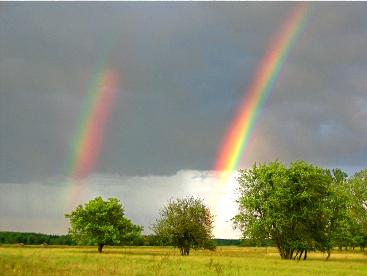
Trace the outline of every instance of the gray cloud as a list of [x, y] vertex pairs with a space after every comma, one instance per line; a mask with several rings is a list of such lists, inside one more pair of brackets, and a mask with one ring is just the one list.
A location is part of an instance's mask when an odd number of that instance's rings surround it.
[[[65, 165], [84, 96], [99, 64], [104, 62], [118, 69], [121, 75], [121, 93], [106, 132], [106, 142], [96, 171], [132, 175], [157, 174], [171, 174], [181, 169], [210, 169], [225, 131], [261, 57], [293, 5], [288, 3], [213, 3], [209, 4], [201, 3], [94, 3], [16, 4], [6, 3], [1, 19], [1, 57], [0, 68], [1, 88], [1, 145], [0, 174], [3, 181], [29, 180], [65, 174]], [[265, 135], [247, 163], [278, 158], [286, 161], [301, 158], [327, 165], [364, 165], [366, 146], [364, 141], [366, 112], [365, 92], [367, 25], [364, 13], [367, 5], [359, 3], [347, 4], [315, 4], [304, 33], [294, 48], [259, 120], [257, 132]]]
[[[6, 208], [2, 208], [2, 224], [22, 229], [20, 220], [26, 220], [53, 202], [43, 201], [37, 205], [38, 185], [55, 176], [61, 183], [67, 176], [67, 164], [83, 102], [96, 72], [104, 68], [115, 68], [120, 74], [120, 92], [106, 128], [103, 148], [94, 173], [103, 175], [116, 174], [131, 178], [151, 175], [174, 176], [179, 171], [206, 171], [211, 169], [225, 132], [251, 80], [262, 55], [271, 44], [274, 35], [295, 4], [290, 3], [125, 3], [0, 3], [0, 183], [3, 197], [13, 199]], [[340, 167], [351, 173], [366, 166], [367, 158], [367, 102], [366, 98], [367, 80], [367, 5], [363, 3], [312, 3], [313, 10], [303, 33], [293, 48], [257, 122], [242, 166], [250, 166], [253, 162], [277, 159], [286, 162], [302, 159], [324, 166]], [[144, 185], [136, 188], [116, 185], [116, 193], [140, 194], [151, 186], [144, 181]], [[185, 186], [171, 186], [167, 183], [157, 188], [158, 194], [168, 195]], [[153, 215], [137, 211], [132, 215], [140, 222]], [[60, 205], [50, 218], [62, 217], [62, 205]], [[48, 224], [40, 216], [32, 218], [40, 224]], [[65, 227], [55, 220], [56, 228], [46, 228], [52, 231]], [[40, 187], [40, 196], [51, 192]], [[23, 191], [27, 191], [33, 197], [27, 200]], [[132, 204], [130, 210], [135, 210], [139, 206]], [[30, 220], [24, 229], [33, 225]], [[177, 179], [168, 177], [171, 182]]]
[[[227, 124], [249, 78], [245, 72], [251, 72], [266, 47], [265, 42], [292, 5], [271, 5], [267, 8], [262, 5], [235, 5], [187, 3], [133, 4], [129, 3], [63, 4], [7, 4], [1, 18], [1, 60], [0, 64], [1, 102], [1, 147], [0, 174], [3, 181], [25, 181], [65, 174], [65, 164], [83, 99], [94, 72], [102, 61], [118, 69], [121, 74], [121, 94], [107, 129], [106, 140], [97, 171], [133, 175], [160, 173], [171, 174], [181, 169], [210, 169]], [[262, 23], [256, 19], [258, 15], [268, 20]]]

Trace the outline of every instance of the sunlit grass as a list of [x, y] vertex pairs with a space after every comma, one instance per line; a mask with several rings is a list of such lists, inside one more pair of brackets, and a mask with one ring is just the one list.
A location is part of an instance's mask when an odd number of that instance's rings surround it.
[[307, 261], [286, 261], [280, 259], [275, 248], [256, 248], [220, 247], [215, 251], [198, 250], [193, 252], [187, 257], [180, 256], [178, 250], [171, 248], [149, 247], [106, 247], [102, 254], [97, 253], [96, 247], [37, 247], [33, 246], [17, 247], [9, 247], [1, 246], [0, 251], [0, 275], [295, 275], [367, 275], [367, 256], [360, 252], [333, 252], [329, 261], [325, 262], [325, 254], [317, 253], [310, 253]]

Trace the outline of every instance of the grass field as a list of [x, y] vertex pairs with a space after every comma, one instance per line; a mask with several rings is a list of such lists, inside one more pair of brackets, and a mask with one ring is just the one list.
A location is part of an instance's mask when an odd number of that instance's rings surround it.
[[28, 246], [22, 247], [0, 246], [0, 275], [296, 275], [367, 275], [367, 255], [360, 252], [333, 252], [329, 261], [324, 261], [325, 255], [318, 253], [310, 253], [307, 261], [297, 261], [281, 260], [275, 248], [256, 248], [220, 247], [215, 251], [193, 251], [189, 257], [181, 257], [176, 249], [170, 248], [148, 247], [106, 247], [101, 255], [97, 253], [96, 247], [40, 247]]

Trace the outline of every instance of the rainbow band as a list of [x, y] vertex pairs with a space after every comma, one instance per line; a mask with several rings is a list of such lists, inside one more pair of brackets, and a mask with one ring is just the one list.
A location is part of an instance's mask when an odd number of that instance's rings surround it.
[[84, 101], [82, 106], [80, 115], [77, 123], [77, 127], [74, 139], [71, 146], [70, 156], [68, 164], [68, 176], [72, 177], [76, 174], [74, 172], [76, 167], [79, 162], [83, 143], [86, 139], [87, 135], [88, 123], [88, 118], [90, 118], [93, 109], [96, 104], [97, 100], [99, 83], [100, 83], [103, 76], [102, 72], [99, 72], [94, 79], [91, 89], [89, 89], [87, 96]]
[[87, 177], [94, 169], [100, 154], [103, 143], [105, 129], [116, 98], [118, 90], [117, 88], [118, 80], [116, 72], [112, 70], [103, 70], [95, 76], [91, 87], [88, 91], [85, 99], [83, 103], [81, 114], [78, 121], [76, 133], [73, 141], [67, 166], [68, 172], [69, 182], [66, 196], [68, 201], [67, 204], [71, 210], [75, 205], [80, 203], [83, 199], [83, 194], [85, 194], [86, 182], [82, 180]]
[[231, 172], [236, 170], [242, 157], [244, 151], [247, 145], [257, 119], [262, 110], [267, 99], [284, 63], [291, 49], [304, 27], [308, 15], [309, 7], [306, 2], [301, 2], [295, 8], [291, 15], [285, 23], [279, 34], [275, 39], [259, 65], [255, 75], [245, 97], [240, 105], [236, 115], [230, 125], [229, 130], [225, 136], [224, 142], [219, 152], [214, 168], [214, 171]]
[[87, 98], [85, 100], [80, 118], [78, 123], [78, 127], [72, 147], [72, 152], [69, 164], [68, 174], [71, 178], [78, 179], [84, 178], [93, 170], [99, 155], [103, 141], [104, 130], [117, 92], [117, 76], [115, 72], [111, 70], [107, 70], [102, 73], [99, 73], [96, 77], [92, 87], [89, 91]]

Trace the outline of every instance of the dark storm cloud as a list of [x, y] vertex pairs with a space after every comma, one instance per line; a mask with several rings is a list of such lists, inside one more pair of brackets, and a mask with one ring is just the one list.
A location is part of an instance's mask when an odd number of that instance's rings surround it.
[[[187, 169], [204, 170], [211, 169], [221, 139], [263, 53], [294, 4], [288, 3], [0, 3], [0, 182], [26, 182], [66, 174], [66, 161], [84, 96], [96, 70], [105, 62], [120, 72], [121, 90], [105, 134], [105, 143], [95, 172], [127, 175], [170, 174]], [[367, 111], [366, 93], [367, 55], [367, 5], [363, 3], [317, 3], [314, 8], [304, 32], [294, 48], [257, 124], [248, 163], [278, 158], [287, 162], [296, 159], [304, 159], [324, 165], [353, 166], [365, 166], [367, 159], [366, 127]]]
[[[303, 159], [325, 166], [335, 166], [344, 167], [348, 171], [348, 167], [352, 166], [361, 168], [366, 166], [366, 160], [367, 144], [364, 138], [367, 134], [367, 105], [366, 98], [367, 84], [366, 80], [367, 66], [366, 46], [367, 42], [367, 21], [363, 15], [366, 10], [367, 5], [328, 4], [324, 3], [316, 6], [304, 33], [298, 44], [293, 50], [281, 76], [280, 80], [276, 85], [258, 125], [258, 131], [264, 135], [265, 143], [271, 144], [272, 154], [263, 153], [263, 159], [279, 158], [288, 162], [297, 159]], [[256, 160], [255, 154], [252, 161]]]

